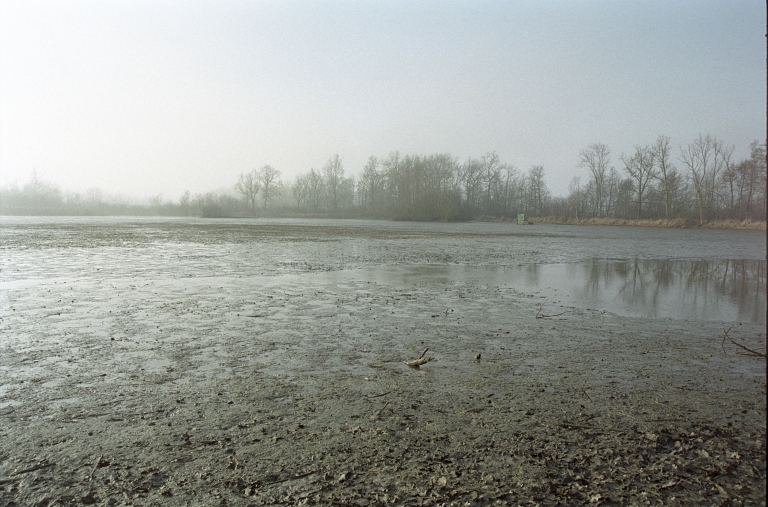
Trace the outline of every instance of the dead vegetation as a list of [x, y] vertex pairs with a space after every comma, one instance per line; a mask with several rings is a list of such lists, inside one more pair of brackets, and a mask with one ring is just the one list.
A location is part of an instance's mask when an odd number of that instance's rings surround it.
[[696, 219], [688, 218], [660, 219], [628, 219], [601, 217], [578, 218], [557, 216], [535, 217], [535, 223], [547, 223], [569, 225], [600, 225], [681, 228], [728, 229], [755, 230], [766, 231], [766, 222], [748, 219], [742, 220], [719, 219], [715, 220], [705, 220], [703, 223]]

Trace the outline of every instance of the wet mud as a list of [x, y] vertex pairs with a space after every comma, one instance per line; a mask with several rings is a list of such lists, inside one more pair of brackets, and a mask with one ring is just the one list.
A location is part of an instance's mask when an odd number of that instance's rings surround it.
[[[87, 224], [37, 224], [3, 225], [0, 319], [0, 505], [765, 505], [766, 360], [751, 357], [723, 338], [723, 327], [736, 342], [764, 352], [765, 325], [751, 322], [634, 317], [556, 300], [530, 287], [469, 276], [379, 276], [374, 266], [386, 266], [385, 272], [420, 263], [447, 265], [475, 256], [472, 265], [515, 266], [523, 250], [542, 263], [592, 256], [590, 251], [546, 254], [574, 229], [542, 226], [528, 236], [468, 235], [460, 228], [427, 232], [385, 224], [372, 232], [338, 225], [327, 229], [300, 224], [295, 227], [128, 222]], [[728, 235], [712, 251], [688, 249], [690, 257], [759, 258], [762, 247], [749, 236], [728, 250]], [[403, 364], [428, 349], [434, 360], [416, 369]], [[634, 248], [619, 238], [608, 249], [617, 253]], [[655, 238], [655, 250], [674, 250], [664, 239]], [[570, 237], [570, 243], [588, 243], [590, 238]]]

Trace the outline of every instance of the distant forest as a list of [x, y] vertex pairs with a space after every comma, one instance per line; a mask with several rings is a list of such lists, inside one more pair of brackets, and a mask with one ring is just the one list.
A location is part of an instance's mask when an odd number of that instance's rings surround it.
[[635, 151], [613, 160], [608, 146], [597, 142], [581, 151], [576, 166], [581, 172], [571, 180], [568, 196], [552, 196], [546, 184], [542, 165], [523, 170], [501, 161], [495, 152], [461, 161], [447, 154], [402, 155], [397, 151], [382, 159], [372, 156], [358, 174], [348, 177], [340, 155], [332, 155], [321, 169], [313, 168], [289, 182], [282, 181], [280, 171], [268, 165], [241, 174], [231, 190], [192, 195], [188, 190], [175, 202], [156, 197], [143, 204], [106, 196], [96, 189], [83, 194], [67, 192], [34, 176], [28, 184], [0, 189], [0, 213], [7, 215], [141, 215], [223, 217], [325, 217], [433, 221], [460, 221], [484, 219], [514, 219], [520, 213], [531, 219], [539, 217], [644, 219], [683, 218], [700, 222], [720, 219], [765, 221], [766, 211], [766, 144], [751, 142], [749, 159], [738, 160], [733, 157], [734, 148], [711, 136], [700, 136], [691, 143], [673, 150], [669, 137], [659, 136], [653, 145], [635, 146]]

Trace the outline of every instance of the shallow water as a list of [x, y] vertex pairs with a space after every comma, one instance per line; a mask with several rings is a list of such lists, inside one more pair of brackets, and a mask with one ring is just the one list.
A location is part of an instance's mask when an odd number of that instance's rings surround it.
[[[453, 282], [476, 282], [490, 286], [509, 286], [523, 294], [543, 299], [542, 305], [578, 308], [605, 311], [619, 315], [635, 317], [717, 321], [740, 321], [761, 324], [766, 323], [766, 261], [746, 260], [614, 260], [592, 259], [588, 261], [569, 264], [537, 264], [519, 267], [492, 267], [457, 265], [441, 266], [435, 265], [381, 266], [342, 273], [346, 277], [355, 277], [381, 284], [449, 284]], [[542, 311], [541, 317], [558, 312]]]
[[[103, 217], [0, 217], [0, 297], [7, 309], [19, 295], [36, 294], [37, 303], [50, 314], [81, 304], [83, 294], [106, 306], [144, 284], [175, 281], [153, 292], [145, 310], [164, 324], [160, 306], [184, 289], [186, 279], [249, 278], [257, 288], [280, 287], [291, 279], [311, 291], [333, 280], [357, 279], [398, 286], [446, 284], [471, 281], [491, 286], [504, 286], [541, 301], [542, 316], [556, 314], [559, 307], [578, 307], [637, 317], [765, 323], [766, 307], [765, 233], [757, 231], [708, 230], [552, 225], [519, 226], [503, 223], [410, 223], [352, 220], [221, 220]], [[43, 287], [50, 292], [51, 284], [67, 287], [78, 292], [72, 300], [47, 301]]]

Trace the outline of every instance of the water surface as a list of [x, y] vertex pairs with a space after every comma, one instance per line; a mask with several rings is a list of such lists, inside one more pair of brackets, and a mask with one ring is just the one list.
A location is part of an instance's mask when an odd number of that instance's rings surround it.
[[511, 287], [520, 293], [542, 299], [542, 315], [558, 313], [553, 307], [577, 307], [635, 317], [736, 322], [766, 323], [766, 262], [755, 260], [625, 260], [591, 259], [585, 262], [562, 264], [536, 264], [518, 267], [484, 267], [460, 265], [438, 266], [434, 265], [382, 266], [357, 271], [354, 276], [384, 284], [448, 284], [458, 282], [478, 282], [486, 285]]

